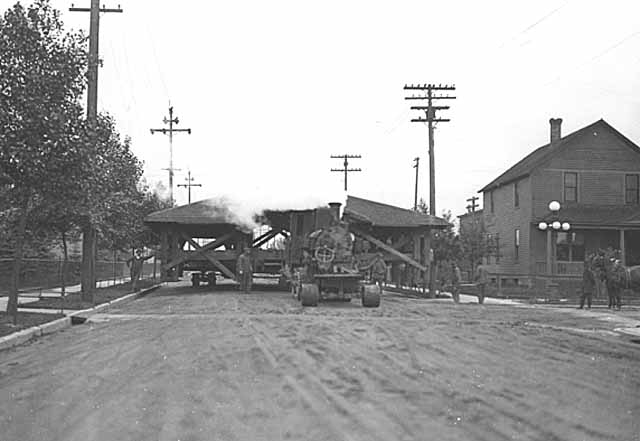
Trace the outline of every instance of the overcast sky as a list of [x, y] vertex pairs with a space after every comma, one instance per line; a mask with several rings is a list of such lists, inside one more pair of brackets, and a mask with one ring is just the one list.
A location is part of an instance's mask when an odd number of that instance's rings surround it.
[[[175, 184], [183, 183], [188, 168], [202, 188], [193, 188], [193, 200], [224, 195], [251, 205], [279, 207], [342, 198], [342, 174], [328, 171], [343, 164], [329, 155], [350, 153], [364, 156], [350, 164], [364, 171], [350, 174], [349, 194], [405, 207], [413, 206], [414, 180], [413, 157], [421, 157], [419, 195], [428, 200], [427, 127], [409, 120], [420, 115], [408, 109], [417, 102], [404, 100], [404, 83], [455, 83], [457, 99], [440, 103], [452, 106], [439, 114], [452, 122], [439, 124], [435, 132], [437, 211], [451, 210], [455, 216], [463, 213], [469, 197], [532, 150], [549, 141], [549, 117], [563, 117], [563, 135], [603, 118], [635, 142], [640, 144], [640, 7], [637, 1], [361, 1], [206, 1], [122, 0], [123, 13], [101, 15], [100, 52], [105, 64], [99, 75], [99, 108], [116, 116], [121, 134], [132, 136], [134, 153], [144, 162], [147, 180], [168, 182], [169, 147], [167, 135], [149, 133], [149, 128], [162, 128], [170, 100], [182, 128], [192, 128], [192, 135], [178, 133], [174, 139]], [[89, 13], [68, 12], [71, 1], [52, 1], [62, 12], [66, 28], [89, 30]], [[186, 189], [174, 189], [178, 203], [186, 203]], [[89, 0], [75, 0], [75, 6], [89, 6]], [[15, 2], [0, 0], [3, 11]], [[118, 1], [103, 1], [107, 7], [117, 7]]]

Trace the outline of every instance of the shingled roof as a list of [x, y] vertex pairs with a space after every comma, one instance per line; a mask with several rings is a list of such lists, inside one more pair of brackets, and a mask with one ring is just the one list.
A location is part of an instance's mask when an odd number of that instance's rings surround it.
[[554, 144], [549, 143], [536, 149], [477, 192], [484, 192], [501, 186], [517, 180], [528, 175], [537, 167], [549, 159], [558, 152], [575, 144], [583, 134], [588, 133], [595, 129], [602, 128], [609, 131], [624, 141], [627, 146], [640, 153], [638, 146], [602, 119], [597, 121], [562, 138]]
[[353, 220], [369, 224], [375, 227], [403, 227], [407, 228], [418, 227], [445, 228], [451, 225], [446, 220], [438, 217], [425, 214], [418, 213], [414, 211], [378, 202], [371, 201], [353, 196], [348, 196], [346, 205], [343, 214], [346, 221]]

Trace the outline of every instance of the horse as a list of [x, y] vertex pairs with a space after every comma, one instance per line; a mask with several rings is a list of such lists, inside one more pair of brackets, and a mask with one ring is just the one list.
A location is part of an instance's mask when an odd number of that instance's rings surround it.
[[614, 308], [621, 309], [621, 295], [623, 289], [640, 290], [640, 266], [632, 266], [628, 267], [621, 264], [619, 257], [619, 251], [613, 250], [598, 253], [600, 265], [603, 269], [609, 300], [608, 308]]

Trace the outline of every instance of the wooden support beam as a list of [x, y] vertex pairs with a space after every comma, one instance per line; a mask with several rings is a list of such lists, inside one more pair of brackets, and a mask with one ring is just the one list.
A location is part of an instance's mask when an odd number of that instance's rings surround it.
[[[215, 266], [224, 274], [228, 277], [234, 280], [237, 280], [236, 275], [224, 265], [224, 264], [207, 252], [213, 248], [216, 248], [222, 245], [222, 243], [216, 246], [209, 247], [209, 249], [205, 250], [206, 247], [212, 244], [207, 244], [207, 246], [201, 246], [192, 239], [183, 233], [183, 235], [187, 240], [195, 249], [195, 250], [190, 257], [193, 256], [193, 253], [201, 254]], [[231, 232], [230, 235], [234, 235]], [[215, 242], [219, 242], [219, 240]], [[224, 240], [221, 241], [224, 242]]]
[[361, 237], [371, 242], [375, 245], [384, 250], [397, 257], [416, 268], [417, 268], [423, 271], [427, 271], [427, 268], [418, 262], [402, 253], [398, 251], [392, 247], [377, 239], [371, 235], [365, 232], [351, 226], [349, 230], [356, 235]]
[[186, 261], [191, 256], [203, 253], [209, 250], [215, 249], [221, 246], [235, 234], [235, 232], [231, 232], [208, 244], [204, 246], [201, 246], [194, 241], [193, 239], [183, 232], [182, 235], [193, 247], [194, 245], [195, 250], [188, 254], [184, 254], [176, 258], [168, 263], [162, 265], [162, 269], [165, 270], [169, 269]]
[[272, 239], [280, 233], [280, 230], [277, 230], [273, 229], [275, 230], [270, 230], [267, 234], [263, 235], [259, 238], [254, 241], [252, 245], [252, 248], [258, 248], [267, 242]]

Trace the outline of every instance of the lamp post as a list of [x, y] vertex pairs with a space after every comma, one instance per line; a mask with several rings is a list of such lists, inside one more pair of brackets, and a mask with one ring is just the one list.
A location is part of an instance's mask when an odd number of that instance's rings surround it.
[[547, 253], [546, 266], [547, 274], [550, 275], [553, 273], [552, 258], [552, 246], [553, 232], [561, 232], [559, 231], [568, 232], [571, 228], [571, 224], [567, 221], [562, 220], [559, 215], [559, 211], [561, 207], [560, 203], [554, 200], [549, 203], [548, 208], [551, 213], [551, 216], [549, 222], [541, 221], [538, 225], [538, 229], [542, 231], [547, 231]]

